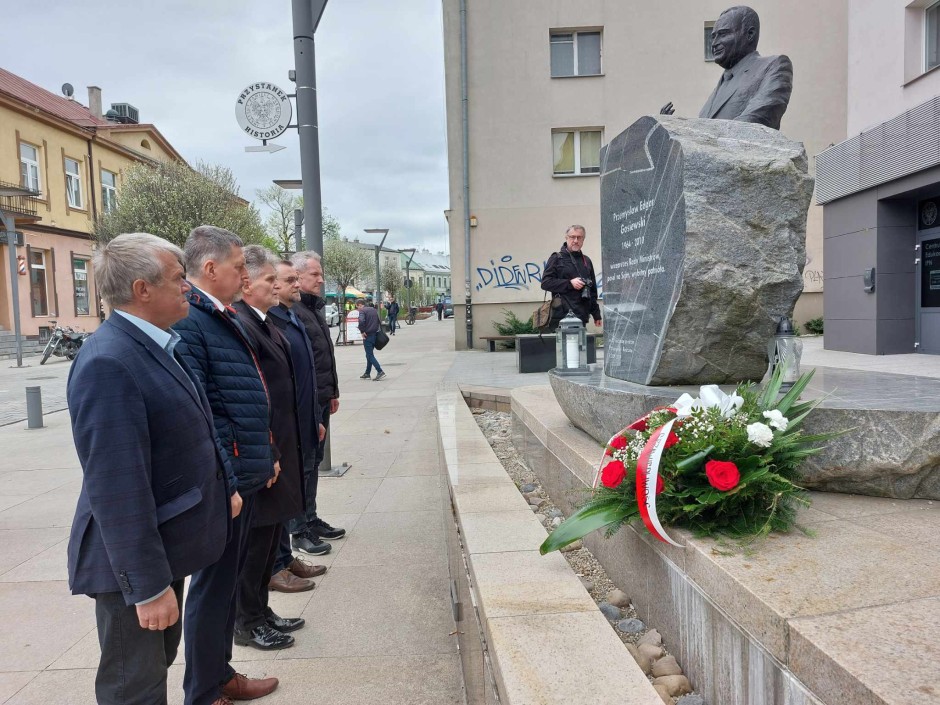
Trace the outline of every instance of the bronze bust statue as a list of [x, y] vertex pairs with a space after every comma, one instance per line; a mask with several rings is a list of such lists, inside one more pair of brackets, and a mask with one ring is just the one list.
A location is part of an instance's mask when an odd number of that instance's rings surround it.
[[[752, 8], [744, 6], [736, 6], [723, 11], [714, 25], [712, 35], [712, 49], [716, 63], [725, 70], [715, 89], [699, 113], [700, 118], [724, 119], [758, 123], [779, 130], [781, 119], [787, 107], [792, 90], [792, 63], [786, 55], [762, 57], [757, 51], [760, 28], [759, 17]], [[674, 110], [671, 102], [661, 109], [660, 114], [672, 115]]]

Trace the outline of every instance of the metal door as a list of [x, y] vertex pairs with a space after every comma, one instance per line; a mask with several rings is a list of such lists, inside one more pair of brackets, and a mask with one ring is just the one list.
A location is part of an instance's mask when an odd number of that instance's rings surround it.
[[915, 337], [916, 352], [930, 354], [940, 354], [940, 226], [940, 220], [936, 200], [930, 200], [921, 202], [919, 210], [919, 225], [915, 258], [916, 266]]

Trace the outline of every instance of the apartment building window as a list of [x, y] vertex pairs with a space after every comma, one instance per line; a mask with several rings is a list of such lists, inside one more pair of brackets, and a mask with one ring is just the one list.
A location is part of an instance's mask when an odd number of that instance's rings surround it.
[[704, 26], [704, 60], [707, 62], [713, 62], [715, 59], [712, 48], [712, 36], [715, 22], [706, 22]]
[[80, 169], [78, 161], [67, 158], [65, 160], [66, 186], [68, 202], [70, 208], [83, 209], [80, 174]]
[[116, 208], [116, 174], [112, 172], [102, 169], [100, 174], [101, 190], [101, 195], [102, 209], [104, 213], [110, 213]]
[[940, 2], [936, 2], [925, 9], [925, 71], [930, 70], [940, 65]]
[[75, 315], [90, 315], [90, 310], [88, 284], [88, 260], [74, 256], [72, 261], [73, 275], [73, 287], [75, 310]]
[[552, 132], [553, 148], [553, 173], [557, 176], [563, 176], [593, 174], [599, 174], [599, 154], [602, 140], [600, 130], [580, 130], [562, 131]]
[[46, 251], [37, 249], [30, 249], [30, 283], [32, 316], [49, 316], [49, 295], [46, 262]]
[[24, 143], [20, 143], [19, 148], [20, 158], [21, 186], [39, 192], [40, 186], [39, 149]]
[[601, 74], [601, 31], [580, 31], [578, 32], [554, 32], [550, 33], [551, 77], [589, 76]]

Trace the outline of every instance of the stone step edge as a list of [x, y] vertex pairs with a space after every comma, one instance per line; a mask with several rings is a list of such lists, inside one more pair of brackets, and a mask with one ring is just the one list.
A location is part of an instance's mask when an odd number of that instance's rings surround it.
[[[547, 451], [560, 460], [570, 472], [573, 483], [581, 487], [589, 487], [593, 479], [596, 461], [593, 454], [585, 456], [584, 447], [600, 449], [600, 445], [586, 433], [572, 425], [556, 401], [550, 387], [543, 385], [514, 388], [511, 392], [512, 415], [521, 420], [542, 443]], [[794, 635], [790, 631], [804, 619], [813, 619], [821, 615], [806, 618], [792, 617], [779, 613], [769, 604], [762, 602], [759, 608], [773, 613], [775, 623], [779, 621], [783, 641], [788, 645], [796, 638], [800, 639], [802, 649], [812, 652], [812, 658], [804, 656], [803, 661], [818, 667], [821, 662], [829, 663], [838, 678], [812, 694], [826, 703], [863, 702], [873, 705], [889, 705], [858, 674], [850, 672], [843, 665], [798, 633]], [[708, 591], [691, 579], [685, 571], [685, 552], [711, 553], [712, 547], [708, 539], [696, 539], [691, 533], [681, 529], [671, 529], [670, 534], [687, 545], [682, 549], [677, 549], [654, 539], [642, 527], [628, 526], [624, 530], [632, 533], [650, 550], [659, 555], [662, 560], [680, 568], [692, 585], [714, 604], [715, 608], [762, 647], [753, 630], [745, 628], [726, 607], [715, 603]], [[782, 660], [769, 653], [770, 657], [774, 659], [807, 688], [813, 680], [812, 675], [790, 665], [788, 653]], [[546, 399], [532, 395], [547, 389], [552, 397], [551, 404], [546, 403]], [[737, 584], [735, 577], [729, 574], [726, 578], [729, 585]], [[675, 643], [679, 638], [664, 632], [663, 636]], [[600, 553], [595, 550], [595, 556], [610, 571]], [[846, 610], [847, 612], [862, 611], [870, 608], [863, 607]], [[749, 609], [753, 610], [757, 605], [753, 602], [748, 602]], [[591, 549], [590, 542], [587, 536], [585, 543]], [[635, 600], [639, 595], [631, 593]]]
[[[564, 564], [561, 590], [569, 590], [572, 582], [576, 584], [587, 610], [548, 614], [487, 617], [489, 594], [501, 587], [504, 581], [488, 579], [486, 571], [477, 570], [474, 564], [502, 550], [476, 553], [468, 543], [468, 524], [474, 514], [482, 520], [488, 513], [462, 512], [454, 481], [459, 473], [459, 465], [469, 457], [478, 463], [483, 456], [486, 465], [501, 464], [477, 425], [469, 406], [463, 390], [443, 390], [437, 393], [438, 432], [452, 504], [465, 546], [464, 556], [471, 575], [471, 588], [494, 669], [500, 701], [509, 705], [527, 705], [536, 700], [542, 705], [570, 705], [581, 697], [595, 705], [662, 705], [662, 700], [636, 662], [610, 627], [568, 564], [558, 555], [544, 557], [546, 561], [557, 560]], [[578, 643], [581, 650], [574, 655], [565, 648], [566, 633], [563, 629], [551, 637], [560, 639], [562, 646], [555, 659], [569, 667], [553, 672], [554, 682], [536, 682], [534, 665], [547, 659], [545, 620], [574, 620], [579, 630]], [[545, 536], [544, 528], [529, 507], [504, 469], [502, 476], [492, 476], [489, 486], [511, 490], [519, 499], [521, 510], [503, 512], [511, 521], [520, 523], [534, 536]], [[531, 541], [531, 547], [510, 549], [522, 556], [537, 551], [538, 541]], [[551, 591], [552, 585], [541, 581], [538, 588], [542, 594]]]

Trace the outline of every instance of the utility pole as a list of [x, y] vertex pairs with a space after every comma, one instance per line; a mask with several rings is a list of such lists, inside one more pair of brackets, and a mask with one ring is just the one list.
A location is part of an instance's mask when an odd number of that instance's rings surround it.
[[375, 248], [375, 265], [376, 269], [375, 286], [373, 297], [373, 302], [377, 308], [382, 304], [379, 300], [381, 296], [380, 269], [380, 253], [383, 246], [389, 230], [386, 228], [374, 228], [370, 229], [365, 229], [365, 232], [371, 234], [383, 234], [381, 242]]
[[292, 0], [292, 12], [294, 43], [297, 119], [300, 147], [301, 171], [304, 208], [305, 237], [297, 244], [301, 250], [307, 247], [323, 256], [322, 216], [316, 84], [315, 48], [314, 35], [328, 0]]

